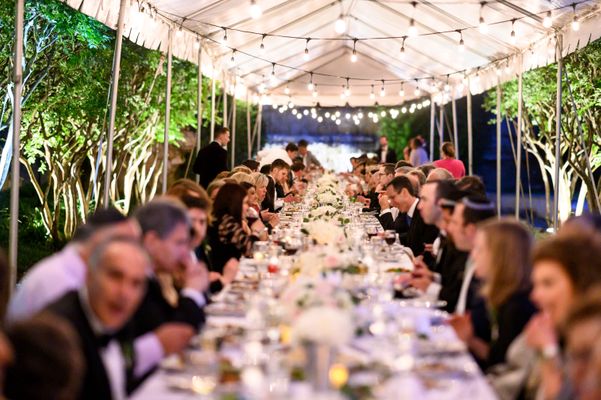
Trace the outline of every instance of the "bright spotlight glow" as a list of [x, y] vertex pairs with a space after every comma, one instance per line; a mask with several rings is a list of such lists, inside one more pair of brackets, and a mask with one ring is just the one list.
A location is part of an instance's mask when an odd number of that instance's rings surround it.
[[252, 19], [256, 19], [260, 18], [262, 14], [262, 10], [260, 6], [257, 4], [256, 0], [251, 0], [251, 4], [249, 9], [249, 13], [250, 13]]
[[344, 20], [342, 15], [336, 20], [335, 25], [335, 29], [336, 33], [341, 34], [343, 34], [345, 31], [346, 33], [347, 26], [345, 21]]

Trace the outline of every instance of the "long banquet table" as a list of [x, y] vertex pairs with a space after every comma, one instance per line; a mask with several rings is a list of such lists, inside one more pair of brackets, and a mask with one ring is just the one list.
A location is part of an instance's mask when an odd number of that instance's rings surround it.
[[[393, 295], [398, 276], [412, 269], [411, 254], [397, 242], [387, 241], [374, 215], [364, 212], [343, 195], [343, 183], [329, 176], [311, 186], [302, 203], [288, 206], [282, 211], [280, 228], [272, 233], [270, 242], [257, 244], [252, 258], [242, 258], [236, 281], [215, 297], [206, 310], [208, 315], [206, 326], [185, 354], [170, 357], [130, 398], [136, 400], [243, 399], [495, 399], [495, 395], [473, 359], [445, 321], [448, 315], [437, 309], [437, 302], [423, 297], [399, 299]], [[319, 319], [303, 332], [300, 321], [312, 308]], [[338, 314], [347, 316], [347, 327], [332, 321]], [[317, 312], [324, 306], [335, 310], [331, 318]], [[303, 297], [297, 297], [299, 284]]]

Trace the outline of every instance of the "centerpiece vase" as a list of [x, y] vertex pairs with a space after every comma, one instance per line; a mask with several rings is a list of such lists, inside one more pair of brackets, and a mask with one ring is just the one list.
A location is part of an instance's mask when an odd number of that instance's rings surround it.
[[334, 361], [334, 350], [332, 346], [325, 344], [313, 342], [307, 342], [303, 344], [306, 360], [306, 369], [308, 380], [316, 392], [326, 392], [330, 390], [329, 372], [330, 368]]

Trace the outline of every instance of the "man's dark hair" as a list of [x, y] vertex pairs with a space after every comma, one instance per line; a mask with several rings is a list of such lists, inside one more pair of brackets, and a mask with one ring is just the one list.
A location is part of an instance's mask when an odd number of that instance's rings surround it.
[[290, 165], [285, 161], [281, 159], [277, 159], [273, 161], [271, 165], [271, 170], [276, 169], [290, 169]]
[[296, 162], [291, 166], [291, 170], [294, 172], [302, 171], [305, 170], [306, 167], [305, 166], [302, 162]]
[[184, 224], [190, 227], [190, 223], [187, 211], [181, 202], [167, 198], [160, 198], [162, 199], [153, 200], [135, 211], [134, 216], [139, 223], [144, 235], [151, 231], [155, 232], [162, 240], [171, 234], [178, 225]]
[[97, 229], [109, 226], [114, 224], [123, 222], [127, 220], [127, 217], [123, 215], [120, 211], [113, 207], [109, 207], [107, 208], [99, 208], [89, 215], [85, 224], [80, 225], [76, 230], [72, 239], [74, 242], [79, 242], [87, 240]]
[[228, 128], [224, 126], [219, 126], [221, 127], [216, 128], [215, 133], [215, 137], [218, 137], [224, 134], [229, 132], [229, 128]]
[[436, 168], [433, 164], [425, 164], [418, 167], [417, 168], [423, 172], [426, 177], [430, 174], [430, 172]]
[[415, 196], [414, 188], [410, 179], [405, 176], [394, 177], [388, 184], [387, 187], [392, 187], [396, 193], [400, 193], [405, 188], [411, 196]]
[[242, 163], [242, 164], [252, 170], [250, 171], [256, 172], [258, 169], [260, 165], [261, 164], [257, 161], [252, 159], [248, 159], [243, 162]]
[[187, 209], [199, 209], [210, 213], [211, 209], [211, 203], [209, 198], [200, 198], [193, 196], [187, 195], [183, 195], [180, 199]]
[[413, 167], [413, 166], [410, 162], [403, 160], [401, 160], [397, 162], [395, 166], [395, 170], [402, 167]]
[[382, 165], [380, 166], [384, 168], [384, 174], [387, 175], [394, 175], [395, 173], [395, 164], [389, 163], [380, 164]]
[[259, 172], [265, 175], [269, 175], [272, 169], [272, 165], [270, 164], [265, 164], [260, 168]]
[[469, 196], [462, 199], [464, 206], [463, 217], [464, 225], [472, 224], [476, 224], [489, 219], [495, 217], [495, 205], [488, 198], [479, 196]]
[[63, 319], [48, 312], [44, 312], [29, 319], [12, 324], [7, 330], [6, 334], [13, 348], [15, 360], [6, 370], [5, 393], [7, 397], [13, 399], [50, 400], [77, 399], [85, 368], [85, 362], [80, 345], [79, 337], [71, 325]]
[[288, 143], [285, 149], [288, 152], [294, 151], [298, 151], [298, 146], [296, 144], [289, 142], [291, 143]]
[[308, 142], [304, 139], [300, 139], [298, 143], [298, 147], [300, 147], [307, 148], [308, 146]]
[[468, 192], [471, 195], [485, 197], [486, 195], [486, 191], [485, 186], [481, 178], [477, 176], [465, 176], [457, 181], [457, 187], [461, 190]]

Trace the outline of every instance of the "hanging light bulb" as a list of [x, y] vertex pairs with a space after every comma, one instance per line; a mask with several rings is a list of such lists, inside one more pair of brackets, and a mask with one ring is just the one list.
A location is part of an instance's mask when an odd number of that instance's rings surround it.
[[256, 19], [260, 18], [262, 14], [262, 10], [260, 6], [257, 4], [256, 0], [251, 0], [250, 3], [249, 12], [252, 19]]
[[260, 50], [261, 54], [264, 54], [265, 52], [264, 40], [266, 36], [266, 34], [263, 34], [261, 40], [260, 46]]
[[310, 80], [307, 86], [309, 91], [313, 91], [314, 87], [313, 80], [313, 74], [311, 71], [310, 76]]
[[233, 48], [232, 53], [230, 60], [230, 64], [233, 65], [235, 62], [235, 57], [236, 49], [234, 49]]
[[385, 82], [386, 81], [382, 80], [382, 86], [380, 92], [380, 97], [384, 97], [386, 95], [385, 88]]
[[345, 85], [342, 85], [342, 90], [340, 94], [340, 99], [344, 100], [346, 97], [346, 90]]
[[276, 80], [275, 69], [275, 65], [277, 64], [273, 63], [272, 64], [272, 70], [270, 78], [270, 79], [273, 84]]
[[416, 87], [414, 93], [415, 96], [417, 97], [421, 96], [421, 90], [419, 85], [419, 81], [417, 79], [416, 81]]
[[552, 26], [553, 21], [552, 18], [552, 12], [553, 11], [549, 10], [543, 20], [543, 26], [546, 28], [551, 28]]
[[314, 85], [314, 89], [312, 95], [315, 98], [319, 97], [318, 96], [317, 85]]
[[405, 52], [405, 44], [406, 36], [404, 36], [402, 40], [402, 44], [400, 52], [400, 59], [403, 60], [404, 60], [406, 55]]
[[574, 2], [572, 5], [574, 16], [573, 14], [573, 19], [571, 25], [572, 30], [575, 32], [579, 31], [580, 27], [580, 23], [577, 16], [576, 11], [576, 5]]
[[336, 33], [341, 34], [343, 34], [345, 31], [346, 33], [347, 25], [344, 19], [344, 16], [341, 14], [337, 20], [335, 22], [335, 29]]
[[447, 74], [447, 80], [444, 86], [444, 91], [446, 92], [450, 92], [451, 88], [450, 84], [449, 83], [449, 77]]
[[371, 91], [369, 96], [371, 100], [374, 100], [375, 98], [374, 87], [373, 83], [371, 86]]
[[414, 1], [413, 3], [412, 1], [413, 11], [408, 30], [408, 36], [410, 37], [414, 37], [418, 35], [418, 31], [416, 26], [414, 17], [415, 15], [415, 11], [417, 6], [417, 2]]
[[357, 56], [356, 47], [357, 39], [354, 39], [353, 42], [353, 48], [351, 56], [351, 62], [353, 62], [353, 63], [357, 61]]
[[306, 43], [304, 51], [303, 58], [305, 61], [309, 61], [310, 58], [309, 53], [308, 45], [310, 40], [312, 39], [308, 38], [306, 39]]
[[399, 95], [402, 99], [405, 95], [404, 86], [403, 82], [401, 85], [401, 89], [399, 91]]
[[506, 74], [510, 74], [511, 71], [509, 63], [509, 59], [507, 59], [507, 60], [504, 71]]
[[195, 50], [199, 50], [201, 46], [200, 38], [197, 37], [194, 44], [194, 48]]
[[460, 34], [460, 39], [459, 43], [458, 48], [460, 52], [465, 52], [465, 45], [461, 30], [456, 31]]
[[288, 85], [287, 84], [284, 90], [284, 93], [287, 95], [291, 94], [290, 93], [290, 89]]
[[224, 35], [222, 40], [222, 44], [224, 45], [227, 44], [228, 38], [227, 34], [227, 30], [224, 26], [223, 31], [224, 29]]
[[479, 4], [481, 4], [480, 11], [479, 25], [479, 29], [480, 33], [485, 34], [487, 34], [489, 30], [488, 27], [488, 26], [485, 21], [483, 15], [483, 11], [485, 4], [486, 6], [486, 1], [483, 1]]
[[349, 84], [349, 78], [346, 78], [346, 88], [344, 89], [344, 93], [346, 97], [350, 97], [351, 93], [351, 92]]
[[177, 38], [181, 38], [183, 36], [183, 32], [182, 27], [184, 21], [182, 21], [182, 22], [178, 28], [175, 34], [175, 35]]
[[517, 36], [515, 30], [515, 24], [516, 20], [514, 18], [512, 21], [512, 30], [510, 36], [510, 40], [512, 45], [516, 45], [517, 43]]

